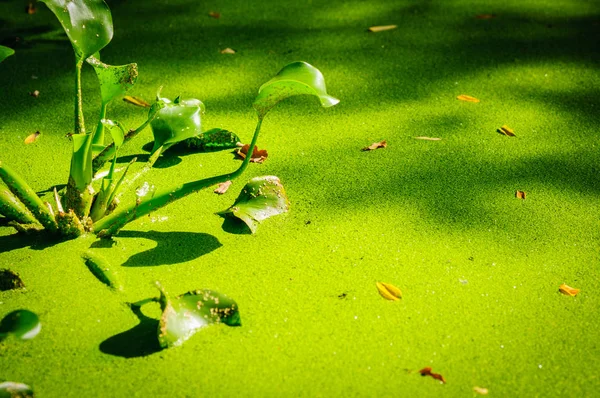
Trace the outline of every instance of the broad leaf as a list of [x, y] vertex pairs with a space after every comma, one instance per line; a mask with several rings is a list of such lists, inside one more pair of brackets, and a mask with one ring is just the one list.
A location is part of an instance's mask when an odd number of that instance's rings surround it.
[[93, 56], [87, 58], [87, 62], [94, 67], [97, 76], [100, 83], [102, 103], [107, 104], [115, 98], [125, 94], [136, 82], [138, 75], [137, 63], [118, 66], [112, 66], [102, 62], [97, 58]]
[[281, 184], [279, 178], [274, 176], [262, 176], [251, 179], [246, 185], [232, 206], [227, 210], [217, 213], [224, 216], [233, 216], [242, 220], [250, 229], [252, 233], [255, 233], [259, 223], [263, 220], [276, 215], [289, 211], [289, 203], [284, 188]]
[[202, 102], [196, 99], [190, 99], [182, 100], [178, 97], [172, 102], [165, 98], [159, 98], [158, 101], [163, 103], [164, 107], [159, 111], [157, 115], [151, 123], [151, 127], [154, 135], [154, 145], [152, 153], [162, 146], [166, 149], [172, 145], [179, 142], [198, 135], [202, 132], [201, 125], [201, 116], [204, 111], [204, 106]]
[[1, 62], [8, 57], [14, 54], [14, 50], [10, 48], [3, 46], [0, 45], [0, 62]]
[[295, 95], [313, 95], [318, 97], [323, 107], [330, 107], [337, 104], [339, 100], [327, 94], [324, 78], [321, 72], [311, 65], [305, 62], [294, 62], [284, 67], [276, 76], [260, 87], [258, 96], [256, 98], [253, 105], [260, 118], [264, 117], [278, 102]]
[[31, 398], [35, 396], [31, 387], [25, 384], [21, 383], [7, 381], [0, 383], [0, 398]]
[[33, 339], [41, 331], [41, 325], [38, 316], [33, 312], [26, 310], [16, 310], [5, 316], [0, 322], [0, 341], [9, 336], [12, 335], [19, 339], [24, 340]]
[[160, 304], [163, 312], [159, 324], [158, 337], [161, 347], [166, 348], [180, 345], [201, 329], [213, 323], [223, 323], [229, 326], [241, 326], [241, 321], [237, 303], [226, 295], [210, 290], [203, 289], [189, 292], [171, 299], [161, 286], [157, 283], [161, 293]]
[[83, 60], [104, 48], [111, 40], [113, 36], [113, 26], [111, 13], [107, 4], [102, 0], [39, 0], [45, 3], [56, 16], [62, 25], [73, 46], [77, 60]]

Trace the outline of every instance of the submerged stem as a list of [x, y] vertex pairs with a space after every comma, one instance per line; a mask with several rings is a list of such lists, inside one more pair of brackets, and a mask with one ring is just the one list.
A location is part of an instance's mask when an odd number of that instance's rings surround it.
[[257, 141], [263, 119], [259, 117], [251, 143], [248, 150], [248, 154], [238, 169], [230, 173], [186, 183], [179, 185], [138, 203], [137, 202], [100, 220], [94, 224], [94, 232], [102, 236], [111, 236], [117, 232], [128, 223], [155, 210], [163, 207], [174, 201], [213, 185], [237, 178], [244, 172], [249, 163]]

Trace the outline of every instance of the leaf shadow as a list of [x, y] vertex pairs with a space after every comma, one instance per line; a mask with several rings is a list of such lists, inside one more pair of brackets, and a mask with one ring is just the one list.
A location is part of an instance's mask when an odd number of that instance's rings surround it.
[[[121, 231], [116, 238], [143, 238], [153, 240], [157, 243], [157, 247], [135, 254], [128, 258], [121, 266], [128, 267], [144, 267], [176, 264], [190, 261], [205, 255], [221, 247], [222, 245], [217, 238], [212, 235], [204, 233], [186, 232], [168, 232], [150, 231], [146, 232], [134, 231]], [[112, 245], [113, 241], [100, 240], [93, 243], [90, 247], [97, 248], [105, 248]]]
[[157, 333], [159, 322], [158, 320], [148, 317], [142, 313], [141, 308], [131, 305], [131, 309], [138, 319], [140, 323], [128, 330], [110, 337], [102, 342], [99, 347], [100, 351], [106, 354], [116, 356], [127, 358], [133, 358], [147, 356], [163, 350], [158, 341]]

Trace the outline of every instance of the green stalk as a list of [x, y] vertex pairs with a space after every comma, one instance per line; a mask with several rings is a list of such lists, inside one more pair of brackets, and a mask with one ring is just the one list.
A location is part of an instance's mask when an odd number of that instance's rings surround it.
[[138, 218], [167, 205], [174, 201], [213, 185], [237, 178], [244, 172], [249, 163], [257, 141], [263, 118], [259, 117], [255, 131], [246, 157], [239, 168], [233, 172], [217, 176], [186, 183], [177, 186], [138, 203], [137, 202], [98, 221], [93, 227], [94, 232], [102, 236], [111, 236], [117, 232], [128, 223]]
[[86, 132], [85, 127], [83, 110], [82, 99], [82, 91], [81, 74], [84, 60], [77, 57], [76, 68], [76, 87], [75, 110], [75, 119], [74, 134], [81, 134]]
[[107, 106], [108, 104], [103, 102], [101, 106], [100, 115], [97, 127], [93, 137], [92, 144], [93, 145], [103, 145], [105, 140], [104, 127], [102, 120], [106, 118]]
[[37, 221], [31, 212], [6, 188], [0, 188], [0, 214], [13, 221], [23, 224], [30, 224], [37, 223]]
[[23, 179], [9, 167], [0, 161], [0, 177], [8, 187], [13, 194], [28, 208], [36, 219], [47, 229], [51, 232], [56, 232], [58, 228], [54, 217], [42, 201], [24, 179]]

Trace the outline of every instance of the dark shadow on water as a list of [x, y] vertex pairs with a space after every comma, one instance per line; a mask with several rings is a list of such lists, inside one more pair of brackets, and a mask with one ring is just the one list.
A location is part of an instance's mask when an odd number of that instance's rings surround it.
[[[54, 237], [43, 231], [40, 232], [27, 234], [17, 233], [10, 235], [0, 237], [0, 253], [8, 252], [14, 250], [28, 247], [34, 250], [43, 250], [66, 240], [60, 237]], [[0, 227], [4, 226], [4, 221], [0, 220]]]
[[139, 324], [128, 330], [113, 336], [103, 341], [99, 347], [101, 352], [110, 355], [131, 358], [147, 356], [163, 350], [158, 343], [157, 332], [159, 321], [144, 315], [139, 307], [131, 306], [132, 310], [139, 320]]
[[[132, 231], [121, 231], [116, 238], [143, 238], [153, 240], [157, 242], [157, 246], [151, 249], [135, 254], [128, 259], [122, 266], [129, 267], [144, 267], [177, 264], [193, 260], [209, 253], [221, 247], [222, 245], [217, 238], [209, 234], [189, 232], [166, 232], [150, 231], [146, 232]], [[103, 240], [93, 243], [92, 247], [107, 247], [110, 243], [110, 241], [101, 242]]]
[[252, 233], [248, 226], [244, 222], [237, 218], [226, 216], [224, 216], [223, 224], [222, 225], [222, 229], [226, 232], [233, 234], [242, 235], [249, 235]]

